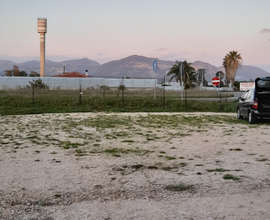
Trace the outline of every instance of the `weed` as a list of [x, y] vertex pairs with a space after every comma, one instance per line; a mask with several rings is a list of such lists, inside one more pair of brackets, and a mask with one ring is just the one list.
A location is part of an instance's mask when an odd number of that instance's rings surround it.
[[68, 149], [72, 147], [73, 148], [79, 148], [77, 147], [82, 145], [78, 143], [72, 143], [69, 141], [63, 141], [65, 142], [61, 142], [60, 141], [59, 146], [65, 148], [63, 149]]
[[81, 145], [78, 143], [71, 143], [71, 146], [74, 148], [79, 148], [77, 147]]
[[214, 169], [207, 169], [207, 172], [224, 172], [229, 171], [231, 170], [227, 170], [222, 168], [218, 168], [216, 169], [212, 170]]
[[63, 195], [57, 194], [55, 194], [54, 196], [55, 198], [59, 198]]
[[177, 158], [169, 156], [165, 156], [166, 159], [169, 160], [175, 160]]
[[180, 184], [170, 185], [165, 186], [165, 190], [166, 189], [170, 191], [184, 191], [189, 190], [193, 188], [193, 185], [186, 185], [182, 183], [178, 183]]
[[91, 150], [90, 153], [94, 154], [95, 153], [101, 153], [101, 151], [95, 150]]
[[117, 148], [114, 148], [110, 149], [105, 149], [105, 151], [104, 152], [112, 154], [118, 153], [120, 150]]
[[135, 133], [139, 135], [145, 135], [142, 133]]
[[79, 154], [82, 154], [84, 152], [80, 149], [76, 149], [75, 152]]
[[241, 179], [237, 177], [230, 174], [227, 174], [223, 176], [223, 179], [228, 180], [230, 179], [236, 181], [236, 180], [240, 180]]
[[124, 142], [131, 143], [135, 141], [131, 140], [124, 140], [121, 142]]
[[230, 151], [234, 151], [232, 150], [237, 151], [242, 151], [242, 149], [238, 148], [234, 148], [236, 149], [230, 149]]
[[117, 148], [113, 148], [111, 149], [105, 149], [104, 152], [106, 153], [113, 154], [115, 157], [115, 154], [124, 153], [124, 154], [135, 153], [137, 155], [144, 155], [151, 152], [152, 151], [137, 149], [125, 149]]
[[135, 165], [132, 165], [131, 168], [138, 170], [138, 169], [143, 167], [143, 165], [139, 164]]
[[154, 166], [149, 166], [146, 168], [151, 169], [158, 169], [158, 167]]
[[187, 163], [180, 163], [179, 165], [180, 167], [184, 167], [187, 166]]
[[162, 167], [162, 170], [167, 171], [169, 171], [175, 168], [176, 167]]
[[256, 159], [256, 161], [263, 162], [269, 160], [266, 158], [262, 158], [260, 159]]
[[204, 130], [200, 129], [202, 130], [196, 130], [196, 132], [207, 132], [209, 130]]

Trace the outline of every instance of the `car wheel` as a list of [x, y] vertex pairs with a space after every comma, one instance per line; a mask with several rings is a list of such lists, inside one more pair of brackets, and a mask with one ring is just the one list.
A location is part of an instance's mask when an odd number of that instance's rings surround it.
[[241, 115], [239, 107], [237, 110], [237, 117], [238, 119], [242, 119], [243, 117]]
[[254, 124], [256, 121], [256, 117], [254, 116], [254, 112], [253, 114], [250, 110], [248, 116], [248, 121], [250, 124]]

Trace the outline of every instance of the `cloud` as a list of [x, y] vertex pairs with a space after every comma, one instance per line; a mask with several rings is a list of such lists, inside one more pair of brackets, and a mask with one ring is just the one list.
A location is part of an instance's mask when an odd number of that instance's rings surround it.
[[159, 49], [155, 50], [157, 51], [163, 51], [167, 49], [165, 48], [161, 48]]
[[164, 48], [160, 48], [162, 49], [159, 49], [158, 53], [152, 54], [150, 55], [156, 57], [156, 55], [159, 59], [172, 61], [179, 60], [190, 60], [194, 55], [191, 53], [185, 51], [183, 52], [177, 53], [169, 51], [168, 51]]
[[264, 34], [267, 33], [265, 34], [270, 33], [270, 29], [265, 29], [267, 28], [263, 29], [259, 32], [262, 34]]
[[159, 53], [158, 57], [163, 60], [168, 60], [172, 61], [179, 60], [183, 60], [184, 58], [185, 57], [181, 55], [181, 54], [169, 52], [164, 52], [160, 54]]

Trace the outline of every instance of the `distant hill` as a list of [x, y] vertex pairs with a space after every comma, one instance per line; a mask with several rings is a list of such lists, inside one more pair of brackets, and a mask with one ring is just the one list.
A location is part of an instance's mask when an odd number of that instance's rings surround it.
[[204, 69], [206, 70], [205, 79], [210, 82], [217, 72], [220, 71], [225, 72], [224, 69], [224, 67], [216, 67], [208, 63], [200, 61], [197, 61], [193, 62], [191, 66], [195, 68], [196, 70], [200, 69]]
[[96, 76], [100, 76], [104, 77], [105, 76], [109, 77], [111, 76], [116, 77], [120, 77], [143, 78], [155, 78], [155, 74], [153, 71], [153, 64], [154, 60], [157, 60], [158, 64], [158, 69], [156, 73], [156, 77], [158, 78], [162, 78], [167, 73], [174, 63], [173, 61], [164, 61], [154, 58], [142, 57], [144, 56], [142, 56], [133, 55], [126, 58], [109, 62], [104, 64], [100, 66], [94, 74]]
[[0, 58], [0, 75], [4, 75], [4, 71], [7, 70], [13, 69], [12, 68], [12, 66], [17, 64], [14, 63], [14, 62], [7, 60], [1, 60]]
[[[84, 59], [68, 60], [60, 62], [55, 62], [48, 60], [46, 60], [46, 68], [45, 73], [46, 71], [46, 76], [50, 76], [57, 75], [63, 73], [63, 66], [65, 63], [65, 68], [66, 72], [71, 72], [76, 71], [78, 72], [85, 73], [85, 70], [88, 70], [89, 74], [93, 74], [97, 69], [100, 65], [98, 62], [90, 60], [86, 58], [82, 58]], [[25, 71], [30, 75], [31, 71], [40, 72], [40, 62], [35, 60], [21, 63], [17, 63], [10, 61], [4, 60], [0, 60], [0, 75], [4, 75], [4, 71], [7, 70], [11, 70], [13, 66], [13, 65], [17, 65], [21, 71]]]
[[257, 77], [270, 76], [270, 73], [260, 68], [252, 66], [244, 65], [242, 67], [238, 69], [235, 79], [235, 80], [240, 81], [250, 81], [251, 78], [253, 80], [256, 79]]
[[[100, 77], [114, 77], [147, 78], [163, 78], [174, 64], [176, 61], [165, 61], [154, 58], [145, 57], [143, 56], [133, 55], [128, 57], [118, 60], [108, 62], [102, 65], [95, 61], [86, 58], [73, 60], [68, 60], [60, 62], [54, 62], [46, 59], [46, 76], [50, 76], [57, 75], [63, 73], [63, 67], [64, 63], [66, 72], [71, 72], [76, 71], [84, 74], [87, 69], [89, 76]], [[34, 60], [21, 63], [16, 63], [11, 61], [5, 60], [0, 60], [0, 75], [4, 75], [4, 71], [12, 69], [12, 65], [17, 65], [21, 71], [29, 72], [34, 71], [39, 72], [39, 61]], [[251, 79], [253, 80], [259, 76], [270, 76], [270, 73], [256, 67], [245, 65], [238, 69], [236, 76], [236, 80], [241, 81], [248, 81]], [[221, 71], [225, 72], [223, 67], [217, 67], [205, 62], [200, 61], [196, 61], [191, 64], [196, 69], [206, 69], [205, 79], [211, 83], [211, 79], [215, 76], [216, 72]], [[158, 69], [156, 75], [153, 71], [153, 60], [157, 60], [158, 65]], [[170, 79], [166, 76], [166, 80]]]

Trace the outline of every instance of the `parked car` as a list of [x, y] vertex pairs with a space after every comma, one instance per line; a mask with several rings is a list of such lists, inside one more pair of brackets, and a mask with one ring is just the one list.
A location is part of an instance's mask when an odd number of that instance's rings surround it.
[[255, 88], [252, 88], [244, 92], [242, 96], [238, 98], [237, 113], [237, 118], [240, 119], [244, 117], [247, 118], [249, 123], [251, 124], [255, 123], [258, 118], [262, 118], [261, 119], [265, 118], [270, 117], [270, 77], [260, 77], [255, 80]]

